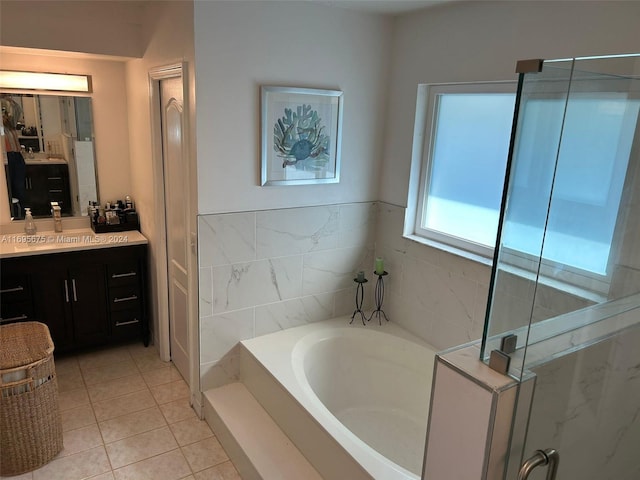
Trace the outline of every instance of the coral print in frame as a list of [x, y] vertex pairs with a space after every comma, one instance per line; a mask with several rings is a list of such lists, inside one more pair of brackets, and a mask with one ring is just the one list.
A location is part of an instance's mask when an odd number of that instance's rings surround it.
[[268, 186], [338, 183], [340, 170], [341, 132], [343, 108], [343, 92], [332, 90], [263, 86], [261, 90], [262, 104], [262, 139], [262, 156], [261, 185]]

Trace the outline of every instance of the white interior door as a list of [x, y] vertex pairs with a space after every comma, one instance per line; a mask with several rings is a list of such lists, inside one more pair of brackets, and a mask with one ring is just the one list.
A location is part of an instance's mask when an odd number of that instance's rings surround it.
[[189, 267], [188, 250], [189, 246], [188, 225], [188, 159], [184, 158], [184, 140], [183, 80], [181, 76], [160, 80], [160, 89], [163, 155], [165, 197], [168, 281], [170, 353], [172, 360], [186, 382], [190, 383], [190, 362], [188, 310], [189, 306]]

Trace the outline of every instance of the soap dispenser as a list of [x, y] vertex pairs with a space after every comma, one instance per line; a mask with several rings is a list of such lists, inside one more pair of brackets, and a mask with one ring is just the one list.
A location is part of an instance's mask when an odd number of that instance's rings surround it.
[[35, 235], [35, 234], [37, 230], [30, 208], [26, 207], [25, 210], [25, 224], [24, 229], [26, 234], [29, 235]]

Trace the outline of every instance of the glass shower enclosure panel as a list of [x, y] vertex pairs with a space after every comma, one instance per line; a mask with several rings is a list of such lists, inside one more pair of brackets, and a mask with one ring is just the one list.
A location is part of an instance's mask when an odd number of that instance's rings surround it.
[[[554, 448], [561, 456], [558, 478], [602, 479], [611, 478], [628, 480], [640, 478], [640, 461], [636, 452], [640, 441], [640, 207], [640, 56], [634, 55], [544, 61], [520, 77], [504, 197], [482, 347], [482, 359], [517, 379], [534, 378], [535, 386], [524, 447], [516, 450], [508, 462], [520, 464], [538, 449]], [[529, 478], [546, 478], [546, 471], [534, 471]]]

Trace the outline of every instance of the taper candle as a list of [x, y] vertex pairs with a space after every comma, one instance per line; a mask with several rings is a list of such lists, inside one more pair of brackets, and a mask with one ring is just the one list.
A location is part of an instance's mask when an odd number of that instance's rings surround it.
[[382, 275], [384, 272], [384, 265], [383, 260], [381, 257], [377, 257], [375, 260], [375, 273], [378, 275]]

